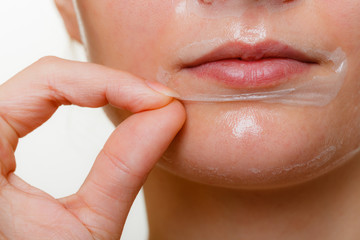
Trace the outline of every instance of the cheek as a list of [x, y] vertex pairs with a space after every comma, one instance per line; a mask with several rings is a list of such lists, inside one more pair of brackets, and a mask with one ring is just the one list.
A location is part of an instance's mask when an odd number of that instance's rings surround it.
[[165, 1], [161, 0], [149, 1], [140, 0], [134, 1], [123, 0], [117, 1], [113, 0], [99, 1], [91, 1], [79, 0], [79, 4], [85, 30], [90, 61], [118, 69], [135, 73], [141, 77], [148, 77], [160, 59], [159, 52], [162, 47], [160, 43], [165, 34], [169, 34], [168, 29], [171, 24], [172, 14], [174, 10], [173, 1]]
[[324, 19], [327, 24], [323, 26], [328, 26], [328, 32], [332, 37], [334, 42], [338, 44], [347, 54], [348, 66], [348, 71], [345, 83], [339, 94], [336, 103], [337, 115], [332, 116], [331, 121], [335, 123], [337, 127], [339, 140], [343, 146], [348, 146], [347, 152], [352, 152], [353, 150], [358, 148], [360, 141], [360, 111], [358, 105], [360, 101], [360, 74], [359, 76], [360, 63], [360, 1], [354, 0], [346, 0], [342, 1], [332, 0], [327, 1], [317, 1], [315, 2], [323, 19]]
[[112, 27], [110, 28], [112, 32], [116, 34], [117, 40], [127, 41], [135, 43], [143, 41], [145, 49], [147, 41], [155, 41], [163, 32], [171, 17], [171, 14], [173, 6], [170, 1], [161, 1], [157, 0], [153, 1], [146, 1], [142, 0], [132, 1], [124, 0], [122, 1], [109, 1], [110, 3], [103, 10], [103, 16], [107, 18]]
[[360, 45], [360, 2], [356, 0], [346, 0], [342, 1], [334, 0], [320, 0], [313, 3], [316, 7], [317, 12], [319, 13], [326, 24], [321, 25], [323, 26], [327, 26], [328, 33], [338, 42], [345, 51], [351, 53], [354, 49], [358, 50]]

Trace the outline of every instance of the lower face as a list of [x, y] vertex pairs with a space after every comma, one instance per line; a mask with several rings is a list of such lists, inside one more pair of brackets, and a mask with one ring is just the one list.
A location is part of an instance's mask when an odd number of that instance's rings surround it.
[[[232, 36], [240, 29], [242, 34], [240, 40], [250, 44], [259, 40], [283, 40], [300, 49], [308, 48], [331, 52], [340, 47], [346, 55], [348, 66], [344, 82], [337, 96], [326, 106], [293, 105], [255, 101], [243, 101], [218, 103], [200, 102], [183, 102], [187, 112], [187, 120], [183, 128], [165, 153], [158, 166], [174, 174], [193, 181], [219, 186], [237, 188], [269, 188], [297, 184], [321, 176], [353, 158], [359, 146], [360, 134], [359, 127], [360, 111], [358, 107], [360, 86], [358, 76], [360, 65], [360, 19], [360, 4], [355, 0], [346, 0], [342, 1], [298, 0], [290, 1], [293, 6], [281, 8], [287, 1], [273, 0], [272, 10], [253, 4], [258, 1], [247, 1], [246, 10], [238, 17], [234, 11], [222, 11], [222, 15], [215, 17], [206, 11], [199, 14], [189, 11], [184, 4], [196, 0], [161, 0], [145, 1], [107, 0], [103, 1], [87, 0], [77, 0], [82, 20], [85, 40], [90, 61], [128, 72], [148, 80], [158, 80], [159, 70], [164, 70], [172, 78], [189, 77], [188, 71], [183, 64], [183, 59], [191, 56], [183, 56], [179, 59], [178, 51], [196, 42], [205, 42], [200, 48], [206, 48], [207, 40]], [[114, 122], [119, 122], [128, 114], [121, 110], [111, 109]], [[319, 71], [326, 71], [329, 66], [315, 59]], [[202, 77], [207, 82], [208, 75]]]

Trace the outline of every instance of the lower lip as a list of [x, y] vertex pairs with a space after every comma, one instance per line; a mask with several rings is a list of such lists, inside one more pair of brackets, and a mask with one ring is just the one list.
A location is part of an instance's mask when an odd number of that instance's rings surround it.
[[309, 70], [311, 64], [309, 63], [301, 62], [293, 59], [281, 58], [271, 58], [267, 59], [263, 59], [254, 61], [247, 61], [236, 59], [229, 59], [206, 63], [195, 67], [187, 68], [199, 78], [212, 79], [228, 87], [235, 88], [257, 88], [270, 87], [278, 85], [288, 81], [295, 76], [302, 74]]

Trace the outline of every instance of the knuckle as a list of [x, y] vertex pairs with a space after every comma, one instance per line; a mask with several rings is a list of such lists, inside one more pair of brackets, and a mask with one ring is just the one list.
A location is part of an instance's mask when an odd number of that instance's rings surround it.
[[65, 64], [66, 60], [57, 57], [51, 56], [46, 56], [41, 58], [35, 63], [36, 69], [41, 76], [42, 80], [40, 84], [46, 87], [52, 97], [51, 98], [56, 104], [57, 106], [64, 105], [69, 105], [70, 103], [61, 89], [62, 81], [65, 81], [61, 77], [60, 70], [64, 70], [68, 66]]
[[41, 74], [43, 76], [52, 76], [54, 71], [55, 71], [57, 64], [58, 66], [61, 60], [59, 58], [52, 56], [45, 56], [36, 61], [33, 65], [33, 66], [37, 72]]
[[0, 174], [4, 176], [6, 176], [11, 172], [15, 171], [16, 165], [15, 159], [14, 158], [13, 151], [12, 147], [9, 142], [2, 138], [0, 138]]

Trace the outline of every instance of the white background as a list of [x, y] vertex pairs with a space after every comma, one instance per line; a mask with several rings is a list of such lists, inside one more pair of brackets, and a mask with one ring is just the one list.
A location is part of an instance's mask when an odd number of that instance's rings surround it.
[[[20, 140], [16, 154], [17, 162], [16, 174], [34, 186], [43, 190], [57, 198], [69, 195], [77, 191], [87, 175], [99, 151], [114, 128], [101, 109], [87, 109], [70, 106], [60, 108], [51, 119], [33, 133]], [[52, 0], [38, 0], [34, 1], [24, 0], [2, 0], [0, 11], [0, 84], [10, 78], [22, 69], [43, 56], [52, 55], [64, 58], [82, 60], [84, 56], [81, 47], [71, 42], [68, 37]], [[121, 240], [137, 240], [146, 239], [148, 233], [143, 195], [141, 191], [135, 202], [129, 216]]]

